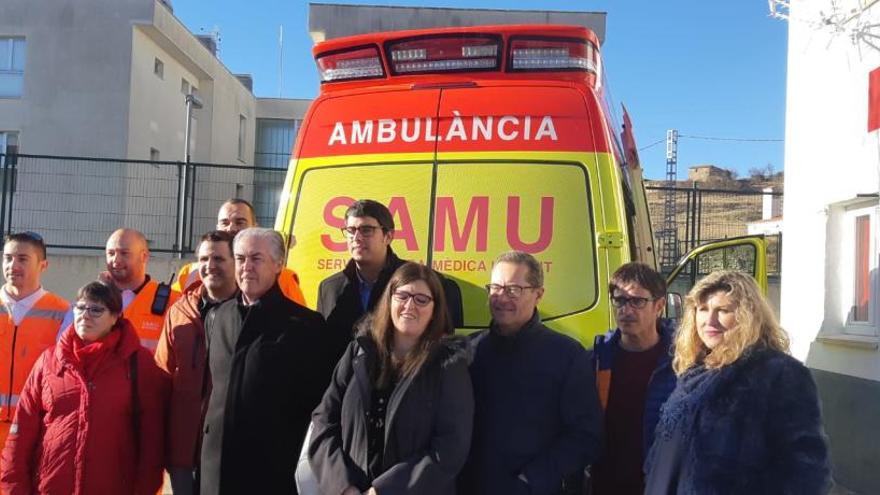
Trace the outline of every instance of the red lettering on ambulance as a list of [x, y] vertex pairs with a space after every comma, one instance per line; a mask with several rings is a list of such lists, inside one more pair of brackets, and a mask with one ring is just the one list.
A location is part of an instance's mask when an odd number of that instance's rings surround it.
[[393, 218], [397, 217], [396, 225], [398, 226], [394, 233], [394, 240], [401, 240], [405, 243], [407, 251], [416, 251], [419, 249], [415, 232], [411, 217], [405, 197], [392, 197], [389, 202], [388, 208]]
[[476, 223], [476, 252], [483, 252], [487, 251], [488, 230], [489, 196], [478, 196], [471, 199], [464, 225], [462, 228], [459, 223], [453, 197], [437, 197], [436, 202], [436, 214], [434, 226], [434, 250], [440, 252], [446, 251], [445, 236], [448, 222], [454, 251], [461, 252], [466, 250], [473, 230]]
[[[335, 216], [333, 211], [342, 206], [347, 208], [356, 200], [350, 197], [340, 196], [329, 200], [325, 206], [323, 213], [325, 224], [329, 227], [339, 229], [345, 227], [344, 209], [342, 216]], [[321, 241], [324, 247], [330, 251], [337, 252], [345, 252], [347, 248], [346, 241], [338, 242], [333, 241], [329, 234], [321, 234]]]
[[521, 203], [521, 197], [512, 196], [508, 198], [507, 235], [508, 243], [511, 249], [523, 251], [532, 254], [539, 253], [547, 249], [552, 239], [553, 233], [553, 223], [554, 201], [553, 197], [541, 197], [539, 234], [538, 238], [535, 242], [529, 243], [522, 241], [520, 233]]

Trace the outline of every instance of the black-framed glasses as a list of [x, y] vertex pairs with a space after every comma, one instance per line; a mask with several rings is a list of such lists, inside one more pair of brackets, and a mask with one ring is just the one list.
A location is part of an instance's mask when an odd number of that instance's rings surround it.
[[650, 302], [656, 301], [659, 298], [632, 297], [622, 296], [612, 296], [611, 299], [613, 306], [617, 308], [622, 308], [627, 305], [635, 309], [642, 309]]
[[375, 234], [377, 230], [380, 230], [384, 233], [386, 229], [380, 226], [368, 225], [362, 225], [356, 227], [352, 226], [346, 227], [340, 229], [344, 235], [348, 238], [354, 238], [359, 232], [363, 238], [370, 238]]
[[93, 318], [99, 318], [109, 309], [103, 306], [83, 304], [84, 303], [78, 303], [73, 306], [74, 312], [81, 314], [86, 313]]
[[410, 292], [398, 290], [392, 293], [392, 298], [403, 306], [408, 300], [412, 299], [416, 306], [425, 307], [433, 301], [432, 297], [428, 295], [419, 293], [410, 293]]
[[515, 284], [506, 285], [492, 284], [487, 284], [485, 287], [490, 295], [497, 295], [504, 294], [512, 298], [517, 298], [521, 296], [524, 290], [529, 289], [535, 289], [538, 287], [530, 286], [523, 286]]

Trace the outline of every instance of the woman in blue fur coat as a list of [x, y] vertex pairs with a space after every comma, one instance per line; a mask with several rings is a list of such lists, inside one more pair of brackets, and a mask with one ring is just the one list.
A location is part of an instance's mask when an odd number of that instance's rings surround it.
[[676, 339], [673, 366], [679, 380], [675, 390], [663, 407], [653, 446], [646, 460], [646, 494], [795, 494], [799, 495], [826, 494], [830, 488], [830, 468], [815, 385], [807, 368], [789, 355], [789, 340], [751, 276], [742, 273], [723, 271], [711, 274], [699, 281], [686, 298], [686, 312]]

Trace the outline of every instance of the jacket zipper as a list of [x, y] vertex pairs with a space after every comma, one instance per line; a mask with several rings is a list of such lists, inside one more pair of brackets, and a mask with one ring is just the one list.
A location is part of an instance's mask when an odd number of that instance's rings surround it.
[[6, 399], [6, 411], [7, 418], [3, 418], [9, 421], [13, 420], [9, 415], [11, 411], [11, 404], [13, 392], [14, 366], [16, 353], [15, 353], [18, 325], [13, 325], [13, 333], [11, 349], [11, 355], [9, 373], [9, 384], [8, 393]]

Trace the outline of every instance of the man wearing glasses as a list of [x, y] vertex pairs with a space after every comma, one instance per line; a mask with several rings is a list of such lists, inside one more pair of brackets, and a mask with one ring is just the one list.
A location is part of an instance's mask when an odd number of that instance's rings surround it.
[[489, 329], [473, 335], [472, 343], [474, 356], [470, 369], [474, 390], [475, 412], [471, 451], [460, 478], [459, 494], [466, 495], [582, 494], [584, 468], [597, 458], [599, 453], [601, 421], [593, 374], [586, 352], [578, 341], [549, 329], [540, 322], [537, 306], [544, 294], [542, 266], [531, 254], [511, 250], [497, 258], [487, 287], [492, 318]]
[[31, 231], [8, 235], [4, 241], [2, 266], [5, 283], [0, 291], [0, 342], [0, 447], [5, 443], [21, 391], [34, 363], [43, 351], [54, 344], [69, 308], [69, 303], [60, 297], [45, 290], [41, 285], [41, 275], [47, 268], [46, 248], [41, 236]]
[[[325, 317], [328, 326], [346, 342], [351, 339], [353, 326], [365, 314], [373, 309], [395, 270], [405, 262], [395, 254], [390, 245], [393, 239], [395, 225], [392, 215], [386, 206], [374, 200], [365, 199], [354, 202], [345, 212], [346, 226], [342, 229], [351, 258], [343, 270], [328, 277], [319, 284], [317, 310]], [[461, 291], [455, 283], [441, 276], [453, 325], [462, 326]]]
[[605, 437], [602, 457], [592, 469], [594, 494], [639, 494], [644, 493], [643, 462], [652, 442], [661, 407], [675, 387], [676, 379], [671, 364], [671, 352], [674, 330], [673, 322], [661, 318], [665, 304], [666, 284], [663, 277], [647, 265], [640, 263], [629, 263], [620, 267], [612, 276], [609, 288], [618, 328], [596, 338], [591, 357], [596, 372], [600, 401], [605, 413]]

